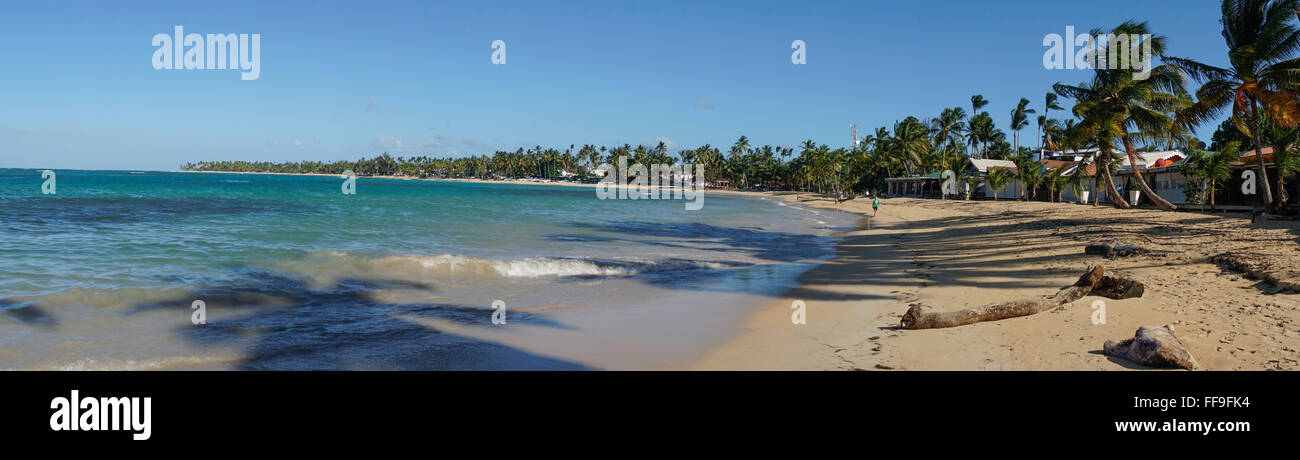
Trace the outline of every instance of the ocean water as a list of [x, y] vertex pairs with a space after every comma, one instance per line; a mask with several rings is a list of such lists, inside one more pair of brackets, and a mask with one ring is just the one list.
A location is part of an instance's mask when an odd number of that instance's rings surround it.
[[[659, 369], [683, 366], [740, 329], [744, 316], [790, 287], [799, 274], [832, 254], [837, 235], [859, 224], [855, 216], [801, 207], [775, 199], [706, 193], [702, 210], [686, 211], [682, 200], [598, 200], [592, 188], [360, 178], [354, 195], [343, 195], [339, 177], [112, 171], [56, 171], [56, 194], [42, 194], [41, 171], [0, 169], [0, 369]], [[195, 301], [202, 302], [206, 324], [194, 324]]]

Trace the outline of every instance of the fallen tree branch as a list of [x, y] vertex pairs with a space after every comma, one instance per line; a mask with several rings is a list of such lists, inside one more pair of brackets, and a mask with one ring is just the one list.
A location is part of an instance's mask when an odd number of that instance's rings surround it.
[[901, 323], [903, 327], [910, 329], [944, 328], [1030, 315], [1053, 309], [1069, 303], [1089, 294], [1102, 279], [1105, 271], [1103, 265], [1090, 268], [1077, 282], [1051, 296], [1018, 300], [993, 304], [951, 312], [932, 312], [928, 306], [914, 305], [904, 314]]

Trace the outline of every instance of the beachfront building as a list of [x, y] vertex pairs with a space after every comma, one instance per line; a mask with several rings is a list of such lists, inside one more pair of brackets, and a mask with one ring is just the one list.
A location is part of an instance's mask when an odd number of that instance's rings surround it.
[[[983, 179], [991, 169], [996, 169], [1000, 168], [1010, 170], [1014, 172], [1018, 171], [1017, 166], [1014, 162], [1006, 160], [980, 159], [971, 158], [968, 162], [966, 175], [973, 176], [980, 178], [981, 184], [973, 196], [993, 199], [994, 193]], [[1020, 197], [1020, 185], [1018, 180], [1014, 179], [997, 192], [997, 199], [1015, 199]]]
[[886, 181], [887, 186], [886, 195], [892, 197], [899, 196], [922, 197], [939, 197], [941, 194], [942, 180], [940, 171], [926, 175], [919, 176], [887, 178]]
[[[1141, 152], [1136, 155], [1144, 179], [1158, 195], [1174, 204], [1186, 203], [1187, 199], [1184, 193], [1188, 180], [1181, 172], [1181, 167], [1186, 160], [1186, 155], [1177, 149], [1167, 151]], [[1102, 203], [1108, 203], [1109, 199], [1106, 195], [1104, 186], [1097, 174], [1095, 162], [1090, 157], [1087, 165], [1079, 169], [1079, 165], [1084, 158], [1076, 152], [1062, 152], [1066, 155], [1052, 155], [1053, 160], [1042, 160], [1047, 168], [1065, 165], [1065, 158], [1072, 156], [1079, 159], [1073, 162], [1074, 170], [1067, 173], [1082, 175], [1080, 197], [1076, 195], [1069, 187], [1060, 194], [1063, 201], [1095, 201], [1099, 196]], [[1143, 196], [1132, 167], [1126, 155], [1121, 155], [1120, 164], [1116, 173], [1112, 174], [1112, 178], [1117, 188], [1131, 204], [1142, 204], [1151, 205], [1149, 198]], [[1097, 150], [1090, 150], [1085, 155], [1095, 155]]]
[[[1242, 175], [1246, 170], [1257, 171], [1257, 163], [1254, 149], [1241, 151], [1228, 181], [1218, 187], [1215, 202], [1217, 208], [1239, 209], [1254, 208], [1263, 205], [1262, 197], [1258, 195], [1259, 191], [1254, 195], [1245, 195], [1242, 190], [1243, 180]], [[1274, 151], [1273, 147], [1262, 147], [1261, 151], [1270, 186], [1275, 189], [1278, 185], [1278, 171], [1275, 164]], [[1300, 205], [1300, 177], [1286, 179], [1284, 183], [1288, 198], [1288, 207], [1292, 209]]]

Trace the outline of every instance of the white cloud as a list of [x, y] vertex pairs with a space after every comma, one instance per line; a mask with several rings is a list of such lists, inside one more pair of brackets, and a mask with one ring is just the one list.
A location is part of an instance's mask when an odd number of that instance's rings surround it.
[[401, 151], [406, 145], [402, 140], [396, 137], [382, 134], [375, 134], [371, 141], [371, 146], [378, 149], [389, 151]]

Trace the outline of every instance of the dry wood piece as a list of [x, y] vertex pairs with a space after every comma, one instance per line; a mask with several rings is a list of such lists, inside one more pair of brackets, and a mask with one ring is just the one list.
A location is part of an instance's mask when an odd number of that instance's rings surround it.
[[1136, 333], [1135, 337], [1119, 341], [1107, 340], [1103, 346], [1103, 354], [1123, 358], [1149, 367], [1174, 367], [1188, 369], [1194, 369], [1198, 366], [1192, 355], [1174, 335], [1172, 326], [1167, 325], [1163, 327], [1147, 326], [1140, 327]]
[[1135, 255], [1145, 254], [1149, 252], [1147, 249], [1134, 245], [1125, 245], [1113, 246], [1102, 244], [1094, 244], [1085, 246], [1085, 254], [1092, 255], [1100, 255], [1110, 259], [1118, 257], [1125, 257]]
[[1141, 297], [1144, 293], [1145, 287], [1143, 283], [1131, 278], [1113, 275], [1105, 275], [1094, 288], [1091, 294], [1116, 300]]
[[1089, 269], [1075, 284], [1047, 297], [1024, 299], [987, 305], [953, 312], [930, 312], [930, 307], [919, 305], [911, 306], [900, 321], [903, 327], [910, 329], [944, 328], [1030, 315], [1053, 309], [1074, 301], [1090, 293], [1103, 277], [1105, 267], [1097, 266]]

